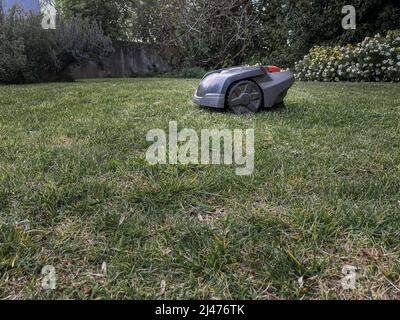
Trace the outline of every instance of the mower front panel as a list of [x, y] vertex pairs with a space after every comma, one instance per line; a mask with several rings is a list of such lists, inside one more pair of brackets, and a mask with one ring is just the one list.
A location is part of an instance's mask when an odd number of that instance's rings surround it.
[[208, 93], [210, 94], [206, 94], [201, 97], [196, 94], [193, 98], [193, 102], [198, 105], [203, 106], [205, 106], [218, 109], [223, 109], [225, 106], [225, 94], [218, 94]]

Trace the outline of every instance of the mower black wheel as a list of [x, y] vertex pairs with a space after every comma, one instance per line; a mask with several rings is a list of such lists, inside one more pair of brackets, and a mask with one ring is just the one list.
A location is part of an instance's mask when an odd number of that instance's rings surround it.
[[227, 105], [228, 109], [235, 113], [239, 115], [246, 114], [251, 114], [255, 113], [260, 109], [262, 102], [263, 98], [261, 90], [255, 82], [248, 80], [243, 80], [233, 85], [230, 89], [228, 95], [227, 101]]

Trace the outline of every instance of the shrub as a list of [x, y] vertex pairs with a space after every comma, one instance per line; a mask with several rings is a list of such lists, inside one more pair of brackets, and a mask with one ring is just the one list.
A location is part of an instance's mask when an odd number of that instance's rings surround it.
[[4, 34], [0, 33], [0, 83], [10, 83], [22, 81], [24, 77], [27, 61], [26, 57], [24, 53], [24, 44], [22, 40], [18, 38], [6, 41]]
[[377, 35], [372, 38], [367, 37], [362, 42], [355, 45], [328, 47], [315, 47], [305, 56], [303, 60], [295, 64], [295, 75], [298, 80], [311, 81], [391, 81], [396, 82], [400, 81], [400, 31], [389, 31], [385, 36]]
[[47, 38], [48, 34], [44, 33], [40, 23], [39, 17], [29, 16], [25, 16], [22, 11], [15, 8], [6, 16], [0, 13], [0, 49], [1, 53], [0, 58], [0, 82], [5, 83], [15, 83], [32, 82], [36, 80], [37, 76], [37, 66], [42, 67], [41, 72], [45, 72], [46, 66], [40, 66], [39, 60], [49, 60], [45, 55], [46, 50], [42, 44], [49, 42]]
[[46, 30], [42, 28], [42, 17], [38, 15], [28, 15], [15, 7], [6, 15], [0, 13], [0, 83], [28, 83], [61, 79], [67, 77], [66, 70], [72, 64], [84, 64], [91, 60], [99, 62], [102, 57], [108, 55], [112, 50], [111, 40], [104, 36], [103, 32], [97, 23], [77, 17], [66, 21], [59, 20], [55, 30]]

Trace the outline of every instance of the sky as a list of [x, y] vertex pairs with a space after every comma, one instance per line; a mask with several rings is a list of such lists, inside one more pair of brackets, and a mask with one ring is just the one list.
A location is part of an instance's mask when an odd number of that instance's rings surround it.
[[40, 0], [0, 0], [2, 4], [4, 11], [8, 11], [9, 9], [15, 5], [17, 5], [22, 7], [27, 11], [31, 11], [35, 13], [39, 13], [40, 11]]

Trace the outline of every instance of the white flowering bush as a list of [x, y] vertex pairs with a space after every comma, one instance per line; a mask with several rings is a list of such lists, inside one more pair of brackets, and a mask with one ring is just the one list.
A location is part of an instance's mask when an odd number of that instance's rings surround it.
[[302, 61], [296, 63], [294, 71], [296, 79], [306, 81], [379, 81], [396, 82], [400, 81], [400, 30], [398, 31], [390, 31], [384, 36], [378, 34], [372, 38], [367, 37], [362, 42], [355, 45], [328, 47], [324, 47], [318, 46], [313, 48], [308, 55], [306, 55]]

